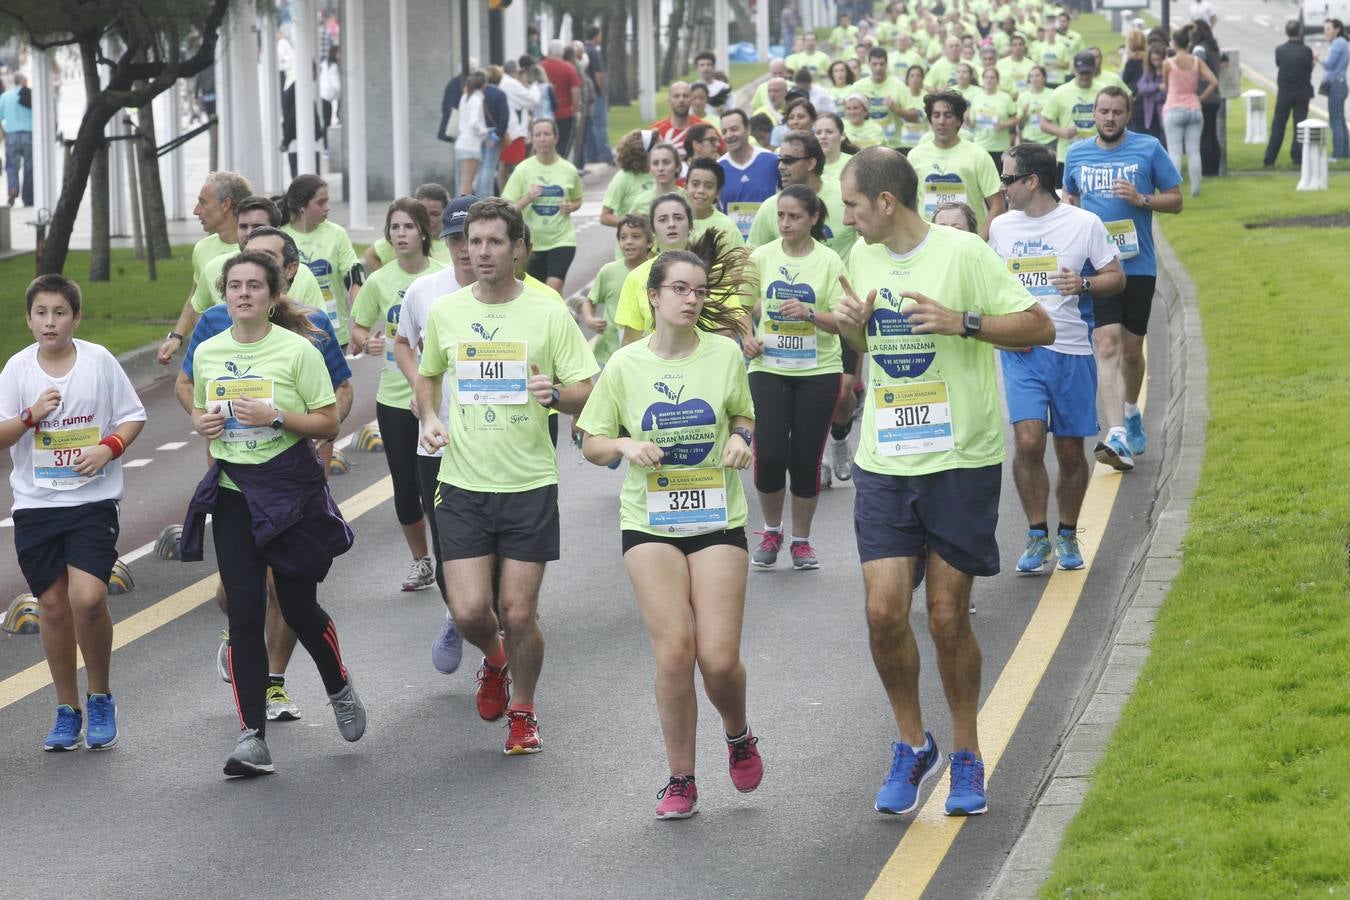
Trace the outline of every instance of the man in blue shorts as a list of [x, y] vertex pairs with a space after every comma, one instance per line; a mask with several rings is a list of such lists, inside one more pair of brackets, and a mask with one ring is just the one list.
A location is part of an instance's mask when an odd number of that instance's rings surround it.
[[1106, 439], [1095, 444], [1096, 459], [1122, 472], [1134, 468], [1133, 457], [1145, 452], [1146, 442], [1138, 401], [1145, 374], [1144, 344], [1157, 275], [1152, 226], [1153, 212], [1180, 213], [1183, 205], [1179, 173], [1158, 141], [1151, 136], [1126, 130], [1132, 102], [1128, 93], [1112, 85], [1096, 94], [1093, 113], [1098, 137], [1073, 144], [1066, 157], [1064, 175], [1064, 199], [1100, 217], [1117, 248], [1126, 277], [1124, 290], [1115, 296], [1094, 298], [1094, 342], [1099, 371], [1099, 394], [1109, 430]]
[[1056, 503], [1059, 520], [1054, 551], [1061, 569], [1081, 569], [1084, 563], [1075, 532], [1090, 473], [1083, 442], [1099, 432], [1096, 413], [1097, 371], [1091, 340], [1094, 297], [1116, 295], [1126, 283], [1114, 244], [1100, 219], [1082, 209], [1060, 202], [1054, 189], [1057, 167], [1054, 151], [1037, 142], [1014, 146], [1003, 158], [1002, 191], [1011, 211], [990, 224], [990, 245], [1055, 323], [1055, 342], [1048, 347], [1008, 348], [1000, 354], [1009, 412], [1015, 438], [1014, 480], [1029, 523], [1028, 544], [1017, 564], [1018, 574], [1041, 574], [1051, 551], [1047, 517], [1049, 478], [1044, 459], [1047, 431], [1053, 431], [1057, 464]]

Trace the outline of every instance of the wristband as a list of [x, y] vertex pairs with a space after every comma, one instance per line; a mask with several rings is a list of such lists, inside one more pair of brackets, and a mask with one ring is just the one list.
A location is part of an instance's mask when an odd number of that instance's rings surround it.
[[31, 407], [23, 409], [20, 416], [20, 419], [25, 428], [34, 428], [37, 424], [33, 418]]
[[740, 426], [735, 428], [731, 429], [731, 433], [742, 438], [748, 447], [753, 447], [753, 434], [749, 429], [743, 426]]
[[102, 439], [98, 445], [108, 447], [112, 454], [112, 459], [117, 459], [125, 452], [126, 444], [124, 440], [116, 433], [112, 433]]

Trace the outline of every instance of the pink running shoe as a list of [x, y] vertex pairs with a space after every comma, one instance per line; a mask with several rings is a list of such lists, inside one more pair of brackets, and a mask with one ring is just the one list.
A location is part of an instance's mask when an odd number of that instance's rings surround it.
[[676, 775], [670, 777], [668, 784], [658, 794], [659, 802], [655, 811], [656, 819], [687, 819], [696, 812], [697, 800], [697, 790], [693, 776]]
[[740, 740], [727, 742], [729, 753], [729, 771], [732, 782], [738, 791], [744, 793], [754, 791], [759, 785], [762, 779], [763, 771], [762, 759], [757, 748], [757, 738], [747, 729], [745, 737]]
[[768, 568], [775, 566], [783, 541], [783, 531], [772, 531], [754, 532], [762, 536], [762, 540], [753, 552], [751, 558], [752, 564], [758, 567]]
[[811, 570], [819, 568], [819, 562], [815, 552], [809, 541], [793, 541], [790, 546], [790, 552], [794, 570]]

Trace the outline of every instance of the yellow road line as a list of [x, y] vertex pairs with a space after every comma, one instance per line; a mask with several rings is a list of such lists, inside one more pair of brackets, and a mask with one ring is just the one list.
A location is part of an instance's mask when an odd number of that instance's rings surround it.
[[[1073, 615], [1105, 530], [1122, 480], [1119, 472], [1097, 463], [1090, 480], [1078, 522], [1093, 522], [1096, 527], [1081, 534], [1080, 545], [1086, 563], [1083, 569], [1073, 571], [1054, 569], [1033, 615], [981, 709], [978, 719], [979, 737], [988, 786], [1015, 729], [1034, 696]], [[868, 900], [896, 900], [921, 897], [968, 818], [945, 816], [946, 791], [934, 789], [911, 823], [866, 896]], [[1138, 398], [1141, 410], [1147, 402], [1147, 380]]]
[[[194, 610], [214, 597], [217, 578], [214, 574], [196, 582], [115, 624], [112, 649], [115, 651]], [[0, 710], [5, 708], [51, 684], [50, 673], [45, 659], [0, 682]], [[387, 476], [340, 504], [344, 516], [349, 523], [393, 496], [392, 479]], [[77, 656], [77, 668], [83, 668], [83, 659]]]

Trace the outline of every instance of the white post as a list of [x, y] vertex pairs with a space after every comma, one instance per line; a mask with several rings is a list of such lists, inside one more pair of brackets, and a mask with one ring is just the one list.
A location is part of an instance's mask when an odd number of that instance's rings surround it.
[[468, 24], [469, 56], [478, 61], [479, 66], [485, 69], [488, 62], [483, 55], [483, 12], [484, 4], [478, 0], [471, 0], [468, 5]]
[[1295, 139], [1303, 144], [1301, 174], [1297, 187], [1299, 191], [1328, 189], [1328, 149], [1330, 130], [1328, 122], [1320, 120], [1308, 119], [1296, 125]]
[[232, 171], [231, 134], [234, 129], [234, 110], [238, 105], [233, 95], [230, 79], [230, 40], [228, 27], [222, 27], [218, 41], [215, 68], [215, 80], [217, 91], [217, 164], [220, 171]]
[[58, 154], [65, 152], [55, 143], [56, 125], [56, 106], [51, 74], [51, 56], [49, 52], [39, 52], [35, 50], [31, 54], [32, 68], [31, 90], [33, 107], [38, 113], [33, 116], [32, 151], [34, 159], [33, 170], [33, 202], [36, 210], [54, 209], [59, 193], [56, 178]]
[[255, 100], [259, 95], [258, 74], [258, 56], [255, 32], [256, 7], [253, 0], [238, 0], [229, 16], [231, 69], [231, 82], [229, 86], [235, 100], [232, 104], [234, 122], [228, 137], [231, 144], [232, 170], [242, 175], [255, 185], [262, 184], [262, 154], [260, 145], [259, 124], [253, 117], [256, 113]]
[[[184, 176], [182, 147], [160, 157], [161, 180], [163, 185], [166, 219], [179, 220], [184, 218], [183, 201], [183, 186]], [[173, 86], [155, 99], [156, 141], [157, 145], [164, 145], [178, 138], [181, 132], [181, 113], [180, 100], [184, 86], [182, 82], [176, 82]]]
[[[757, 0], [755, 19], [757, 63], [767, 63], [769, 56], [768, 48], [772, 42], [771, 37], [771, 30], [768, 0]], [[789, 46], [787, 52], [792, 51]]]
[[653, 0], [637, 0], [637, 53], [640, 115], [645, 124], [655, 120], [656, 68], [657, 51], [653, 16]]
[[1242, 94], [1244, 101], [1246, 117], [1246, 132], [1244, 142], [1248, 144], [1265, 144], [1268, 140], [1268, 129], [1266, 117], [1266, 105], [1267, 93], [1258, 89], [1251, 89]]
[[295, 75], [297, 174], [317, 174], [316, 167], [317, 142], [314, 124], [316, 93], [314, 70], [317, 48], [315, 0], [294, 0], [292, 7], [294, 15]]
[[[109, 235], [114, 236], [127, 236], [129, 227], [125, 207], [125, 183], [121, 163], [122, 141], [111, 141], [107, 146], [107, 155], [109, 179]], [[105, 127], [105, 136], [109, 138], [122, 134], [121, 121], [124, 111], [119, 110]], [[110, 39], [106, 38], [101, 42], [104, 55], [111, 59], [116, 59], [120, 54], [120, 47]], [[100, 67], [102, 84], [106, 87], [108, 76], [104, 68]]]
[[[729, 53], [728, 48], [729, 26], [729, 3], [713, 1], [714, 14], [714, 23], [713, 50], [716, 56], [717, 67], [723, 71], [729, 71]], [[759, 0], [762, 5], [764, 0]]]
[[363, 70], [365, 55], [364, 16], [364, 0], [345, 0], [344, 7], [346, 15], [343, 25], [343, 127], [342, 131], [347, 143], [346, 169], [344, 181], [344, 195], [349, 205], [349, 229], [363, 230], [369, 227], [367, 213], [367, 153], [366, 136], [359, 123], [365, 122], [366, 108], [365, 80]]
[[540, 37], [541, 50], [546, 54], [548, 41], [554, 34], [554, 20], [551, 6], [545, 6], [540, 10], [539, 15]]
[[527, 30], [529, 22], [525, 3], [514, 3], [503, 12], [502, 18], [504, 55], [506, 59], [517, 59], [526, 52], [527, 42]]
[[261, 32], [261, 60], [259, 66], [259, 105], [261, 122], [262, 184], [255, 186], [259, 193], [281, 193], [285, 186], [287, 170], [284, 155], [279, 149], [281, 137], [281, 115], [278, 64], [276, 48], [278, 37], [277, 23], [274, 11], [269, 10], [260, 14]]
[[395, 199], [411, 195], [410, 175], [411, 171], [410, 134], [407, 0], [389, 0], [390, 54], [390, 94], [393, 178]]

